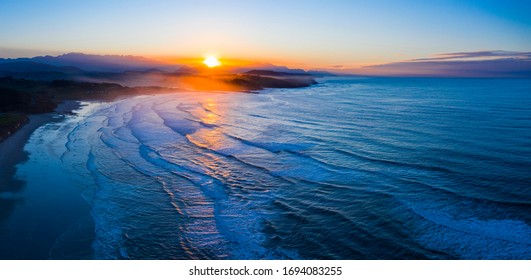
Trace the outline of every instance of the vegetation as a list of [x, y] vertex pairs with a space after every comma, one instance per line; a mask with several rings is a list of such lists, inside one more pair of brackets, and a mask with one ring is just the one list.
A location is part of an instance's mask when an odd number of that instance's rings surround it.
[[4, 140], [6, 138], [13, 133], [29, 120], [28, 119], [27, 116], [23, 114], [11, 113], [3, 113], [1, 114], [0, 115], [0, 141]]
[[[129, 87], [114, 83], [105, 82], [99, 83], [68, 80], [45, 80], [17, 79], [10, 77], [2, 77], [0, 81], [0, 113], [2, 117], [0, 124], [0, 141], [15, 131], [28, 120], [27, 115], [53, 112], [59, 103], [65, 100], [100, 100], [111, 101], [121, 97], [143, 94], [174, 92], [175, 88], [155, 86], [143, 87]], [[161, 83], [168, 86], [185, 86], [190, 89], [201, 90], [213, 90], [242, 91], [259, 90], [265, 88], [289, 88], [304, 87], [317, 83], [311, 76], [302, 77], [269, 71], [265, 73], [254, 72], [247, 74], [228, 74], [216, 76], [186, 75], [177, 75], [165, 74], [170, 76], [172, 83]], [[270, 76], [273, 72], [275, 77]]]
[[0, 141], [6, 138], [28, 121], [27, 115], [53, 112], [59, 103], [65, 100], [112, 100], [122, 96], [132, 95], [145, 93], [162, 92], [172, 91], [171, 89], [158, 87], [138, 87], [132, 88], [110, 83], [97, 83], [77, 82], [64, 80], [44, 81], [39, 81], [23, 79], [14, 79], [10, 77], [0, 78]]

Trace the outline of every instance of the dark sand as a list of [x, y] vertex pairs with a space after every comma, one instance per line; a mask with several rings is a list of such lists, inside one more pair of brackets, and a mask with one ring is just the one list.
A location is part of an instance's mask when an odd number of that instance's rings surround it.
[[[34, 115], [29, 115], [29, 122], [23, 126], [17, 131], [0, 143], [0, 194], [5, 192], [14, 193], [20, 191], [23, 183], [13, 178], [16, 171], [16, 165], [27, 160], [28, 155], [24, 150], [24, 146], [31, 135], [36, 129], [45, 124], [54, 121], [54, 116], [68, 114], [79, 108], [79, 102], [68, 100], [58, 105], [58, 106], [54, 113], [50, 113]], [[0, 195], [0, 222], [1, 222], [3, 210], [2, 196]]]
[[63, 121], [62, 115], [69, 114], [74, 110], [80, 107], [78, 101], [65, 101], [57, 107], [56, 112], [29, 116], [29, 122], [9, 137], [0, 143], [0, 259], [40, 259], [57, 258], [64, 259], [73, 258], [78, 259], [91, 257], [87, 255], [79, 255], [80, 250], [85, 254], [90, 250], [92, 221], [86, 204], [80, 196], [77, 190], [64, 190], [65, 186], [47, 185], [43, 179], [43, 187], [50, 189], [43, 193], [38, 190], [28, 190], [24, 180], [15, 177], [17, 166], [28, 160], [28, 153], [24, 151], [24, 147], [34, 131], [47, 123]]
[[[7, 192], [16, 192], [20, 191], [21, 183], [12, 178], [16, 171], [16, 164], [27, 160], [27, 155], [24, 150], [24, 146], [31, 135], [37, 128], [53, 120], [53, 116], [55, 113], [35, 115], [29, 116], [29, 122], [2, 142], [0, 142], [0, 193]], [[2, 212], [0, 207], [0, 213]]]

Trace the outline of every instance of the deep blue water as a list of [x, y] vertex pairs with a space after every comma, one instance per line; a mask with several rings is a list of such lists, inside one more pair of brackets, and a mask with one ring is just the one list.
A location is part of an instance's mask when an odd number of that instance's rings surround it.
[[44, 127], [37, 131], [26, 148], [31, 160], [20, 168], [19, 175], [29, 179], [42, 162], [35, 151], [42, 149], [42, 142], [48, 143], [70, 185], [80, 191], [90, 207], [92, 227], [91, 255], [99, 259], [280, 259], [531, 259], [531, 80], [481, 79], [332, 78], [310, 88], [266, 90], [258, 94], [193, 92], [146, 96], [87, 107], [80, 115], [63, 122], [60, 128]]

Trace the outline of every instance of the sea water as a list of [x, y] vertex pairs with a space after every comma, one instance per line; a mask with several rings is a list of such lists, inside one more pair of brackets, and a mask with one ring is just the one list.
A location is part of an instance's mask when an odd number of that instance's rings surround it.
[[257, 94], [222, 92], [188, 92], [143, 96], [85, 107], [83, 113], [62, 123], [62, 128], [44, 126], [33, 136], [59, 144], [53, 154], [38, 155], [43, 146], [30, 141], [26, 148], [31, 160], [20, 168], [18, 175], [45, 189], [52, 183], [32, 175], [53, 156], [60, 162], [61, 172], [89, 205], [91, 225], [85, 229], [92, 232], [89, 257], [99, 259], [466, 259], [531, 259], [531, 81], [523, 79], [438, 79], [333, 77], [319, 80], [319, 84], [308, 88], [263, 90]]

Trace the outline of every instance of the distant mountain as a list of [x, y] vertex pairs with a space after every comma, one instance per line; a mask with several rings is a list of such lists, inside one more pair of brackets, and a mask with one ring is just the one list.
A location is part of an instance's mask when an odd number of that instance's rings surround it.
[[[120, 73], [132, 71], [149, 72], [158, 71], [174, 73], [180, 73], [197, 74], [202, 71], [195, 65], [182, 65], [166, 63], [160, 61], [139, 56], [105, 55], [94, 55], [79, 53], [68, 53], [57, 56], [39, 56], [31, 58], [0, 59], [0, 72], [13, 72], [17, 73], [28, 72], [28, 73], [57, 72], [69, 74], [74, 74], [82, 71], [87, 72], [110, 73]], [[284, 66], [280, 66], [267, 63], [255, 63], [237, 67], [228, 67], [223, 70], [232, 73], [245, 73], [251, 71], [270, 71], [280, 73], [287, 75], [292, 74], [321, 76], [330, 74], [319, 72], [311, 73], [301, 69], [294, 69]]]
[[67, 79], [72, 79], [83, 75], [84, 71], [78, 68], [70, 66], [66, 66], [62, 67], [41, 63], [29, 61], [12, 61], [8, 62], [0, 63], [0, 77], [10, 77], [22, 79], [44, 80]]
[[201, 68], [201, 65], [171, 65], [141, 57], [129, 56], [90, 55], [75, 53], [71, 53], [59, 56], [43, 56], [31, 58], [5, 59], [0, 59], [0, 77], [9, 77], [15, 79], [27, 79], [36, 81], [49, 82], [56, 80], [66, 80], [79, 82], [100, 83], [116, 83], [123, 86], [136, 87], [154, 86], [171, 87], [181, 87], [205, 90], [253, 90], [265, 88], [280, 87], [286, 88], [307, 86], [315, 84], [314, 76], [301, 69], [292, 69], [282, 66], [277, 66], [269, 64], [252, 64], [266, 68], [249, 69], [239, 68], [237, 73], [229, 66], [212, 69]]
[[41, 56], [30, 58], [4, 59], [0, 59], [0, 64], [15, 62], [33, 62], [46, 64], [61, 67], [75, 67], [86, 71], [105, 72], [121, 72], [133, 70], [140, 71], [155, 69], [173, 71], [177, 70], [181, 67], [178, 65], [173, 65], [150, 59], [144, 57], [136, 56], [101, 55], [91, 55], [80, 53], [70, 53], [58, 56]]
[[43, 56], [31, 58], [0, 59], [0, 77], [11, 77], [17, 79], [29, 79], [43, 81], [50, 81], [62, 79], [67, 80], [91, 82], [118, 82], [133, 86], [144, 86], [159, 82], [168, 76], [172, 76], [195, 73], [195, 70], [189, 67], [182, 67], [179, 65], [171, 65], [141, 57], [132, 56], [90, 55], [75, 53], [71, 53], [59, 56]]
[[11, 72], [15, 73], [28, 72], [52, 72], [73, 73], [80, 73], [83, 71], [77, 67], [67, 66], [56, 66], [48, 64], [35, 62], [31, 61], [18, 61], [13, 61], [1, 63], [0, 61], [0, 72]]

